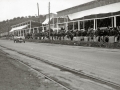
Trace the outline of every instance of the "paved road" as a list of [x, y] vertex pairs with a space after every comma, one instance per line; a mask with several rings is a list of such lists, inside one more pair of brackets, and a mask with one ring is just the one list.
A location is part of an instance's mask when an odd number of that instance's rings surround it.
[[64, 65], [68, 67], [76, 69], [89, 74], [94, 75], [98, 77], [100, 77], [104, 79], [109, 80], [116, 83], [120, 84], [120, 50], [114, 49], [109, 49], [93, 48], [89, 47], [73, 46], [59, 45], [53, 44], [35, 43], [28, 42], [24, 43], [13, 43], [13, 41], [1, 40], [0, 41], [0, 45], [2, 45], [16, 50], [31, 54], [32, 55], [48, 60], [59, 64]]

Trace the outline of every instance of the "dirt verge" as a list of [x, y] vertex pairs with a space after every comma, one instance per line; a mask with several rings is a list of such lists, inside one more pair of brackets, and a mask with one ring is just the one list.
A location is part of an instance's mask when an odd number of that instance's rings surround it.
[[22, 64], [18, 62], [18, 61], [11, 58], [6, 54], [8, 53], [6, 53], [1, 50], [0, 51], [0, 90], [66, 90], [62, 88], [52, 82], [48, 80], [46, 81], [47, 80], [43, 77], [39, 78], [36, 74], [33, 74], [33, 72], [30, 72], [30, 69]]

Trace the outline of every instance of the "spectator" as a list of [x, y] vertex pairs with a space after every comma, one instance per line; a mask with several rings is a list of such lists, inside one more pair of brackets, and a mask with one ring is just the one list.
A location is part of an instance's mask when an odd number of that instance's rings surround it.
[[109, 38], [107, 34], [105, 37], [105, 42], [108, 43], [109, 42]]
[[105, 39], [106, 46], [108, 49], [109, 44], [108, 46], [109, 39], [109, 36], [107, 35], [106, 34]]
[[120, 26], [118, 26], [117, 29], [118, 33], [117, 37], [117, 41], [120, 42]]

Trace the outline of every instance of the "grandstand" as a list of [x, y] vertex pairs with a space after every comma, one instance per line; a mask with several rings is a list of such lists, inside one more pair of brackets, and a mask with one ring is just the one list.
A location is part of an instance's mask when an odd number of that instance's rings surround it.
[[110, 26], [111, 27], [115, 27], [120, 26], [120, 7], [119, 9], [120, 4], [120, 0], [95, 0], [84, 4], [73, 7], [63, 10], [57, 12], [58, 18], [60, 17], [64, 17], [66, 19], [67, 16], [67, 20], [66, 22], [62, 22], [63, 24], [67, 24], [64, 26], [69, 27], [71, 27], [68, 29], [79, 29], [77, 30], [83, 29], [87, 30], [90, 27], [94, 29], [95, 30], [99, 27], [106, 27]]

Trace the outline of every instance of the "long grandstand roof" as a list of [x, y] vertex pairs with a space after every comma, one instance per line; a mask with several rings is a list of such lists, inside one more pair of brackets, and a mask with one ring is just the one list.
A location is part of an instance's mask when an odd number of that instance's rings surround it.
[[76, 13], [77, 12], [81, 12], [82, 11], [91, 9], [103, 6], [115, 3], [120, 2], [120, 0], [96, 0], [83, 4], [73, 7], [63, 10], [57, 12], [59, 18], [61, 16], [66, 16], [70, 14]]
[[[119, 5], [120, 7], [120, 2], [117, 3], [115, 3], [103, 6], [94, 8], [92, 9], [86, 10], [79, 12], [71, 14], [68, 15], [71, 20], [78, 18], [81, 18], [87, 16], [93, 15], [94, 17], [92, 18], [99, 18], [97, 17], [101, 15], [100, 14], [106, 15], [107, 14], [106, 18], [107, 17], [115, 16], [116, 15], [115, 12], [118, 12], [120, 11]], [[101, 19], [102, 17], [103, 16], [100, 17]], [[119, 14], [120, 14], [120, 13], [117, 13]], [[104, 15], [104, 17], [105, 17], [105, 16]]]

